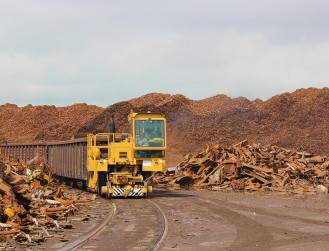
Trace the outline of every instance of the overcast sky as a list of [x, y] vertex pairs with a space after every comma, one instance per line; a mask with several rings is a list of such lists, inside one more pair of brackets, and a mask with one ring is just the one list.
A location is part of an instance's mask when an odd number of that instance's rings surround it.
[[265, 100], [276, 94], [293, 91], [298, 88], [329, 86], [329, 1], [323, 0], [193, 0], [130, 0], [121, 1], [101, 0], [94, 1], [86, 0], [38, 0], [0, 0], [0, 104], [13, 103], [22, 106], [29, 104], [38, 105], [46, 104], [60, 106], [83, 102], [105, 107], [119, 101], [128, 100], [152, 92], [175, 94], [179, 93], [193, 99], [202, 99], [219, 94], [225, 94], [231, 97], [244, 96], [252, 100], [258, 98]]

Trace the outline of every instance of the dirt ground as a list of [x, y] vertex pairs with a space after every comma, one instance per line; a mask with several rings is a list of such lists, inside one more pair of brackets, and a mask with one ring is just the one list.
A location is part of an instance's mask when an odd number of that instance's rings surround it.
[[[307, 197], [297, 196], [286, 196], [271, 194], [253, 194], [198, 191], [173, 191], [156, 189], [149, 199], [160, 207], [166, 216], [168, 230], [165, 238], [158, 250], [228, 250], [312, 250], [329, 250], [329, 211], [328, 207], [329, 199], [328, 195], [320, 195]], [[159, 212], [147, 199], [112, 199], [116, 209], [115, 217], [102, 231], [77, 250], [112, 250], [116, 249], [125, 250], [151, 250], [157, 238], [161, 237], [164, 221]], [[90, 222], [72, 229], [70, 240], [77, 233], [87, 232], [93, 227]], [[47, 246], [52, 250], [57, 246], [53, 243]], [[99, 201], [107, 201], [103, 198], [98, 198]]]
[[154, 192], [152, 200], [157, 203], [164, 210], [169, 222], [168, 236], [159, 250], [329, 250], [329, 212], [328, 205], [329, 199], [327, 195], [320, 195], [313, 197], [288, 197], [270, 194], [266, 195], [213, 192], [196, 192], [188, 191], [172, 192], [164, 190]]

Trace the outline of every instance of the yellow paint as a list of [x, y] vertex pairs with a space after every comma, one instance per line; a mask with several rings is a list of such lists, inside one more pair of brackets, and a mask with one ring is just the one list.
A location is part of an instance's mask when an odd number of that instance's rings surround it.
[[[128, 120], [130, 131], [129, 133], [108, 133], [88, 134], [87, 139], [87, 169], [89, 174], [88, 187], [92, 192], [96, 190], [98, 182], [104, 182], [100, 185], [105, 186], [104, 181], [104, 174], [111, 186], [115, 186], [122, 189], [126, 186], [144, 186], [144, 180], [143, 176], [148, 172], [156, 172], [165, 170], [166, 134], [166, 122], [165, 118], [162, 114], [154, 113], [132, 113], [128, 114]], [[113, 193], [113, 188], [110, 187], [109, 194]], [[147, 195], [147, 187], [143, 190]], [[103, 180], [98, 178], [103, 176]]]

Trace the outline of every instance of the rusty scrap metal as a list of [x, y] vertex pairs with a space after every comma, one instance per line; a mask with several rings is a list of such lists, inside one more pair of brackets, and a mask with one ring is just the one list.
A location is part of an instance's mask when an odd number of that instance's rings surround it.
[[328, 192], [329, 178], [328, 172], [329, 166], [329, 158], [325, 156], [314, 156], [304, 150], [296, 149], [291, 150], [276, 146], [260, 146], [260, 144], [249, 144], [246, 140], [228, 147], [224, 148], [217, 145], [212, 147], [206, 146], [202, 152], [194, 156], [190, 155], [185, 156], [185, 160], [178, 165], [174, 171], [172, 170], [166, 173], [158, 173], [153, 176], [153, 182], [159, 187], [165, 187], [174, 189], [187, 188], [216, 190], [265, 191], [270, 191], [284, 193], [314, 194], [320, 192]]
[[[74, 204], [80, 200], [75, 196], [71, 198], [66, 194], [64, 186], [58, 186], [58, 182], [52, 178], [47, 166], [42, 159], [35, 159], [28, 164], [21, 160], [16, 162], [11, 158], [7, 159], [3, 156], [0, 156], [0, 169], [1, 173], [0, 180], [0, 236], [8, 236], [14, 240], [23, 243], [36, 243], [41, 242], [53, 237], [58, 237], [48, 234], [50, 230], [65, 228], [72, 228], [72, 224], [68, 216], [76, 213], [78, 209]], [[0, 247], [7, 241], [7, 238], [0, 238]], [[90, 202], [91, 200], [82, 200]]]

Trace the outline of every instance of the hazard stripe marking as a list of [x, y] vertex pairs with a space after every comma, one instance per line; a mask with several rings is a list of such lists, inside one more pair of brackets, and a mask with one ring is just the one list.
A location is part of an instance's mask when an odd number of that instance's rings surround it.
[[[142, 186], [141, 188], [133, 189], [132, 190], [128, 195], [129, 196], [143, 196], [144, 194], [145, 193], [141, 192]], [[119, 188], [112, 186], [114, 187], [112, 187], [114, 191], [112, 195], [113, 196], [122, 196], [122, 195], [125, 191], [125, 189], [123, 188]]]

